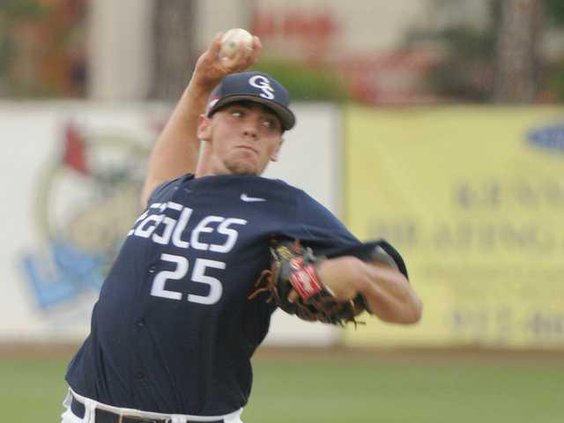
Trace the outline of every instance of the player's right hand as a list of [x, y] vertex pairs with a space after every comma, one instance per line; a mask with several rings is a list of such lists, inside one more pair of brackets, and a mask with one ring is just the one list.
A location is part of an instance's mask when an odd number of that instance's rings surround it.
[[210, 90], [220, 83], [225, 76], [232, 73], [241, 72], [249, 68], [257, 62], [262, 48], [261, 40], [257, 36], [253, 36], [252, 50], [239, 45], [237, 52], [232, 57], [220, 57], [219, 53], [221, 46], [221, 39], [224, 33], [218, 33], [214, 38], [205, 52], [201, 55], [197, 61], [192, 79], [192, 81], [201, 87]]

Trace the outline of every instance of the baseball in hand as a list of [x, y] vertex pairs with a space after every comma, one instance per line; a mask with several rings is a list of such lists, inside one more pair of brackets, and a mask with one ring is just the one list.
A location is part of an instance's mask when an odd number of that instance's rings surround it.
[[221, 57], [225, 57], [230, 58], [234, 56], [238, 50], [240, 44], [242, 44], [244, 48], [248, 49], [249, 51], [252, 50], [252, 46], [253, 38], [252, 34], [244, 29], [240, 28], [235, 28], [229, 30], [225, 32], [221, 40], [221, 45], [219, 55]]

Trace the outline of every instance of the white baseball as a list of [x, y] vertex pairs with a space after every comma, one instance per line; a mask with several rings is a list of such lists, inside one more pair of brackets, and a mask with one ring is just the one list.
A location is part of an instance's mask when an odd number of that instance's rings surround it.
[[219, 53], [220, 57], [226, 57], [230, 58], [234, 56], [238, 49], [241, 42], [245, 48], [252, 51], [252, 46], [253, 38], [252, 34], [244, 29], [240, 28], [234, 28], [226, 31], [222, 37], [221, 42], [221, 47]]

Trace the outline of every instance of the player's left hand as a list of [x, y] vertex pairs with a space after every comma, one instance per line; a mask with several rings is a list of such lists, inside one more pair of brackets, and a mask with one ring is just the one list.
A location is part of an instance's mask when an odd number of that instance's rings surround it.
[[[357, 271], [348, 273], [357, 259], [353, 257], [345, 257], [329, 260], [314, 255], [311, 249], [304, 248], [298, 240], [277, 242], [271, 247], [272, 260], [271, 269], [265, 271], [257, 284], [257, 288], [250, 298], [254, 298], [261, 292], [269, 292], [271, 297], [281, 309], [304, 320], [343, 325], [348, 322], [358, 323], [354, 317], [366, 310], [366, 304], [353, 281], [358, 273]], [[317, 269], [321, 269], [332, 286], [325, 283]]]

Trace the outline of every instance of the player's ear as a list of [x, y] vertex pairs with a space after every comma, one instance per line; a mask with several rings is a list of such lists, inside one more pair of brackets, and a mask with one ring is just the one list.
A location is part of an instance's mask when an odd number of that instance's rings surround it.
[[270, 160], [274, 162], [278, 161], [278, 158], [281, 147], [284, 141], [283, 137], [282, 139], [281, 137], [278, 144], [272, 153], [270, 157]]
[[211, 122], [209, 118], [202, 114], [198, 118], [197, 136], [199, 140], [205, 141], [209, 141], [211, 137]]

